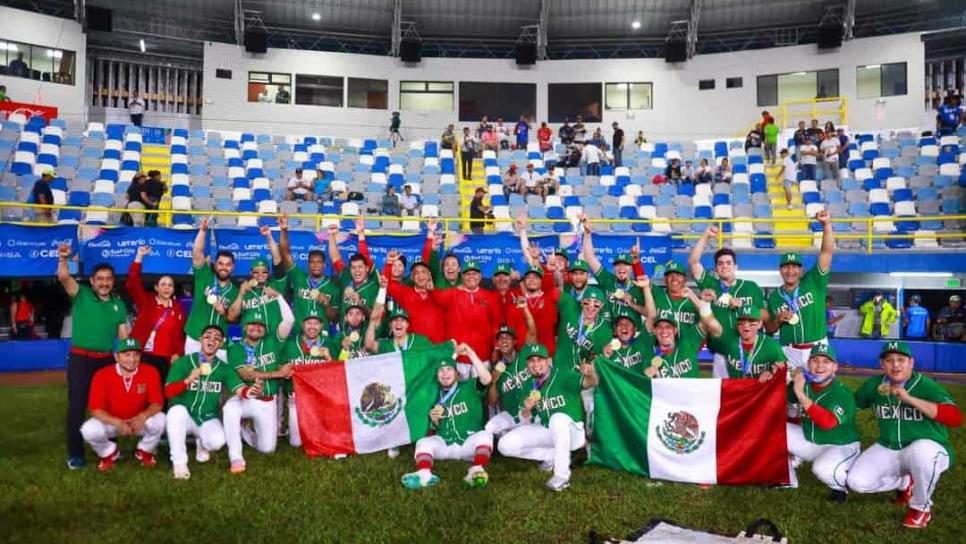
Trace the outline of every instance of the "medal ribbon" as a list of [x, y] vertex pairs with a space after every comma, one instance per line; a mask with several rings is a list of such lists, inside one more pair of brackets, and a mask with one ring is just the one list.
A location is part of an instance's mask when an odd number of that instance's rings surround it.
[[440, 398], [437, 404], [441, 406], [445, 406], [454, 396], [458, 388], [458, 383], [455, 383], [444, 395], [441, 391]]
[[[166, 308], [157, 321], [154, 326], [151, 334], [155, 334], [159, 329], [171, 311], [171, 307]], [[172, 300], [172, 305], [174, 303]]]
[[763, 345], [758, 343], [758, 336], [756, 336], [749, 353], [746, 355], [743, 344], [739, 337], [738, 344], [738, 350], [740, 355], [741, 371], [743, 375], [749, 375], [754, 357]]
[[311, 276], [310, 275], [307, 279], [310, 289], [319, 289], [322, 284], [324, 280], [324, 278], [320, 278], [316, 281], [315, 282]]
[[799, 287], [800, 286], [796, 285], [795, 289], [791, 296], [788, 295], [784, 287], [780, 288], [779, 292], [782, 297], [786, 302], [793, 313], [799, 313], [798, 299]]
[[317, 338], [310, 342], [309, 339], [303, 336], [302, 338], [303, 350], [303, 356], [306, 352], [310, 352], [311, 349], [317, 347], [321, 347], [321, 338]]
[[407, 334], [407, 339], [404, 347], [401, 349], [394, 339], [392, 341], [393, 347], [396, 352], [403, 351], [408, 351], [412, 346], [414, 342], [414, 334]]
[[540, 378], [534, 376], [534, 382], [533, 380], [532, 390], [537, 391], [535, 390], [540, 390], [549, 378], [551, 373], [552, 369], [548, 369], [544, 376]]
[[[592, 334], [602, 323], [599, 317], [591, 326], [589, 329], [586, 329], [583, 309], [581, 312], [578, 322], [578, 329], [577, 338], [578, 344], [581, 344], [586, 339], [587, 335]], [[580, 348], [579, 345], [576, 347]]]
[[251, 366], [255, 359], [257, 345], [256, 347], [250, 347], [247, 343], [243, 341], [242, 345], [246, 352], [246, 364]]
[[722, 292], [722, 294], [729, 294], [730, 288], [730, 287], [726, 282], [722, 281], [719, 280], [719, 286]]

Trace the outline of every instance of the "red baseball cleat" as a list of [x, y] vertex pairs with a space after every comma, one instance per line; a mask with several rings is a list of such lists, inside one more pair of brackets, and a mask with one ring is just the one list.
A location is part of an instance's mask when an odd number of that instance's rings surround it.
[[892, 504], [899, 504], [904, 505], [909, 503], [912, 495], [913, 479], [911, 475], [909, 475], [909, 480], [908, 485], [904, 488], [896, 490], [894, 498], [892, 500]]
[[921, 529], [927, 527], [927, 526], [931, 519], [931, 513], [918, 510], [913, 508], [909, 508], [905, 517], [903, 520], [902, 525], [908, 528]]
[[111, 469], [114, 464], [120, 457], [120, 451], [118, 447], [115, 452], [105, 457], [100, 458], [97, 468], [98, 472], [105, 472]]
[[134, 454], [135, 459], [139, 461], [143, 467], [150, 468], [154, 467], [156, 464], [156, 459], [154, 455], [141, 449], [137, 449]]

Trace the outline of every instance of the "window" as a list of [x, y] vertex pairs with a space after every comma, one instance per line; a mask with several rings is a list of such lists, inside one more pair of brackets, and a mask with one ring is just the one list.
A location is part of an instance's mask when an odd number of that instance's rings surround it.
[[906, 62], [863, 66], [857, 66], [857, 93], [859, 98], [873, 98], [903, 95], [907, 94]]
[[454, 98], [454, 84], [450, 82], [408, 81], [400, 81], [400, 109], [414, 111], [452, 111]]
[[232, 79], [232, 71], [227, 69], [216, 69], [216, 78], [225, 79]]
[[715, 89], [715, 82], [714, 78], [709, 80], [699, 80], [699, 90], [711, 90]]
[[743, 77], [732, 77], [730, 78], [726, 78], [726, 88], [743, 88]]
[[561, 123], [568, 119], [574, 120], [579, 114], [584, 122], [601, 122], [602, 87], [600, 83], [558, 83], [548, 85], [549, 97], [549, 121], [553, 123]]
[[536, 85], [521, 83], [501, 83], [459, 82], [459, 120], [475, 122], [480, 120], [483, 115], [487, 115], [491, 121], [501, 118], [512, 123], [519, 119], [520, 115], [524, 115], [532, 121], [536, 115]]
[[652, 83], [639, 82], [629, 83], [605, 83], [605, 108], [608, 110], [629, 110], [652, 109]]
[[15, 77], [20, 77], [49, 82], [74, 85], [75, 71], [76, 52], [23, 43], [0, 40], [0, 74]]
[[295, 103], [299, 105], [307, 105], [337, 107], [343, 107], [344, 81], [342, 77], [296, 74], [295, 97]]
[[367, 79], [359, 78], [348, 78], [348, 107], [353, 108], [376, 109], [380, 109], [384, 110], [388, 109], [388, 81], [384, 80]]
[[791, 101], [810, 100], [817, 98], [827, 98], [839, 96], [838, 69], [823, 70], [772, 75], [758, 76], [757, 81], [759, 107], [772, 106]]
[[248, 95], [248, 102], [256, 102], [286, 104], [291, 104], [291, 74], [259, 72], [249, 72]]

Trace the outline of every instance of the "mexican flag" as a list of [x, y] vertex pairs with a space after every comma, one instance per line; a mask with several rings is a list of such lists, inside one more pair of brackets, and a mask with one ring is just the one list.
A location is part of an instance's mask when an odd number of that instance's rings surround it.
[[599, 362], [596, 367], [600, 382], [595, 391], [594, 425], [589, 462], [655, 479], [707, 484], [734, 485], [788, 484], [789, 479], [786, 438], [786, 401], [785, 376], [783, 372], [764, 384], [752, 379], [652, 379], [607, 362]]
[[309, 456], [333, 456], [337, 454], [369, 453], [408, 444], [426, 435], [430, 422], [428, 413], [438, 398], [436, 371], [439, 359], [453, 358], [453, 344], [448, 342], [429, 350], [397, 352], [346, 361], [337, 361], [316, 365], [297, 366], [293, 374], [299, 429], [305, 453]]

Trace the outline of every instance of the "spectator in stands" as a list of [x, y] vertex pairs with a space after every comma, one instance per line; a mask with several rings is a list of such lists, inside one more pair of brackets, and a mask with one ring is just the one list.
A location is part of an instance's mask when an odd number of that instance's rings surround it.
[[849, 139], [841, 126], [836, 129], [836, 135], [839, 146], [838, 149], [838, 166], [839, 170], [847, 168], [849, 152]]
[[778, 156], [776, 155], [779, 130], [778, 126], [774, 123], [774, 119], [769, 116], [770, 122], [764, 125], [763, 131], [764, 133], [764, 148], [765, 160], [770, 164], [775, 165]]
[[144, 99], [141, 98], [138, 90], [133, 90], [129, 105], [129, 113], [132, 124], [139, 127], [142, 126], [144, 110], [146, 105]]
[[291, 201], [297, 200], [310, 201], [314, 199], [314, 183], [304, 178], [302, 168], [296, 168], [293, 177], [288, 181], [286, 193], [286, 200]]
[[834, 301], [831, 296], [826, 296], [826, 318], [827, 338], [831, 339], [835, 337], [838, 323], [845, 318], [845, 313], [837, 315], [833, 312], [832, 308]]
[[762, 129], [762, 125], [759, 122], [746, 136], [744, 147], [746, 154], [750, 148], [761, 148], [764, 140], [764, 133]]
[[518, 122], [515, 126], [514, 133], [516, 136], [516, 149], [526, 150], [529, 138], [529, 132], [530, 126], [525, 115], [521, 115]]
[[798, 125], [798, 129], [794, 132], [793, 137], [795, 143], [796, 149], [804, 144], [808, 134], [804, 121], [799, 121]]
[[26, 78], [29, 77], [29, 68], [23, 59], [24, 54], [18, 51], [16, 59], [10, 61], [8, 71], [9, 75]]
[[797, 166], [787, 149], [782, 149], [780, 153], [780, 157], [782, 164], [779, 172], [779, 176], [782, 181], [782, 185], [786, 200], [786, 209], [792, 209], [792, 187], [797, 181]]
[[958, 295], [953, 295], [949, 297], [949, 302], [947, 307], [942, 308], [937, 316], [936, 323], [941, 326], [943, 341], [960, 342], [966, 341], [966, 315], [961, 304], [961, 297]]
[[682, 175], [684, 180], [691, 183], [695, 183], [695, 170], [692, 161], [689, 160], [685, 162], [685, 165], [682, 169]]
[[732, 176], [732, 168], [729, 160], [727, 157], [723, 157], [721, 162], [716, 169], [715, 174], [715, 182], [721, 182], [730, 183]]
[[680, 183], [683, 176], [680, 161], [678, 158], [673, 158], [667, 166], [664, 173], [665, 177], [668, 182], [672, 182], [677, 185]]
[[399, 111], [394, 111], [391, 115], [390, 126], [388, 130], [390, 138], [393, 148], [396, 148], [398, 141], [405, 140], [400, 131], [401, 122], [400, 113]]
[[607, 145], [606, 141], [602, 135], [600, 128], [596, 128], [591, 138], [590, 142], [597, 147], [603, 152], [607, 152]]
[[11, 100], [7, 95], [7, 89], [5, 85], [0, 85], [0, 102], [10, 102]]
[[698, 167], [695, 172], [695, 179], [696, 183], [712, 183], [714, 176], [714, 169], [709, 164], [708, 159], [701, 159]]
[[804, 144], [798, 149], [798, 164], [802, 180], [817, 180], [817, 163], [819, 154], [819, 150], [815, 142], [811, 137], [807, 137]]
[[440, 139], [441, 141], [441, 148], [446, 149], [453, 150], [455, 147], [456, 137], [454, 131], [454, 124], [449, 124], [442, 134]]
[[834, 130], [829, 130], [826, 134], [825, 138], [822, 142], [820, 147], [822, 159], [823, 175], [823, 179], [828, 179], [837, 180], [839, 171], [839, 141], [835, 134]]
[[624, 141], [625, 137], [624, 132], [619, 126], [618, 122], [613, 122], [612, 127], [614, 131], [612, 139], [612, 151], [614, 159], [614, 166], [618, 167], [622, 166], [622, 153], [624, 145]]
[[497, 134], [491, 125], [489, 129], [484, 132], [481, 141], [483, 150], [491, 150], [495, 152], [499, 152], [499, 142]]
[[582, 159], [586, 166], [586, 176], [600, 176], [600, 165], [602, 158], [602, 153], [600, 149], [592, 143], [584, 143], [582, 151]]
[[586, 142], [586, 129], [583, 123], [583, 119], [581, 115], [577, 115], [575, 124], [573, 126], [575, 141], [580, 142]]
[[955, 91], [949, 91], [946, 96], [942, 104], [937, 108], [936, 125], [938, 135], [942, 136], [955, 134], [960, 123], [966, 123], [966, 114], [960, 103], [960, 98]]
[[289, 104], [291, 101], [291, 95], [286, 86], [280, 86], [276, 92], [275, 101], [276, 104]]
[[908, 308], [904, 311], [903, 322], [905, 329], [905, 338], [914, 339], [925, 340], [930, 329], [930, 315], [928, 310], [921, 305], [921, 297], [917, 295], [910, 296], [910, 302]]
[[[53, 205], [53, 194], [50, 185], [56, 175], [54, 171], [48, 169], [43, 172], [40, 179], [34, 183], [31, 193], [31, 197], [32, 203], [49, 205]], [[52, 209], [38, 209], [36, 214], [39, 221], [49, 223], [53, 221], [53, 216]]]
[[546, 164], [547, 172], [540, 181], [540, 187], [543, 189], [544, 201], [547, 195], [554, 195], [558, 193], [560, 185], [560, 181], [555, 164], [551, 163]]
[[876, 292], [872, 297], [860, 306], [859, 313], [863, 316], [863, 320], [860, 330], [860, 336], [864, 338], [884, 338], [888, 336], [889, 330], [892, 324], [896, 322], [898, 318], [898, 313], [881, 292]]
[[313, 180], [314, 186], [314, 195], [319, 196], [325, 201], [330, 200], [331, 198], [331, 180], [327, 178], [325, 173], [322, 169], [317, 169], [315, 179]]
[[582, 155], [580, 147], [576, 144], [571, 144], [564, 153], [562, 159], [556, 164], [564, 169], [569, 168], [575, 168], [579, 167]]
[[15, 339], [22, 340], [28, 340], [34, 338], [35, 310], [33, 305], [29, 300], [26, 291], [21, 290], [14, 298], [10, 305], [11, 331]]
[[500, 150], [510, 150], [509, 139], [509, 128], [504, 124], [504, 120], [502, 117], [498, 117], [497, 122], [495, 129], [499, 140]]
[[769, 124], [774, 124], [774, 118], [769, 111], [765, 110], [760, 114], [762, 115], [760, 123], [763, 128]]
[[469, 127], [464, 127], [463, 132], [463, 137], [460, 145], [461, 147], [460, 151], [462, 168], [463, 179], [469, 180], [472, 179], [473, 161], [479, 148], [479, 142], [471, 133]]
[[[160, 171], [156, 170], [150, 170], [145, 184], [145, 192], [147, 196], [145, 207], [149, 210], [159, 210], [162, 198], [166, 191], [166, 187], [161, 177]], [[146, 214], [145, 221], [145, 226], [152, 227], [157, 226], [158, 220], [158, 213]]]
[[634, 143], [637, 149], [640, 149], [643, 144], [648, 142], [647, 141], [642, 130], [639, 130], [639, 131], [635, 140]]
[[[147, 176], [140, 172], [135, 174], [130, 185], [127, 190], [126, 196], [128, 201], [125, 209], [132, 210], [142, 210], [146, 208], [149, 198], [147, 195]], [[126, 221], [123, 215], [121, 221], [129, 226], [143, 226], [144, 222], [144, 213], [128, 213], [128, 218]]]
[[538, 143], [541, 153], [545, 153], [551, 149], [551, 142], [553, 134], [551, 129], [548, 127], [546, 122], [542, 122], [539, 130], [538, 128], [537, 135]]
[[534, 163], [528, 163], [526, 166], [526, 171], [522, 174], [522, 179], [524, 190], [524, 194], [533, 194], [540, 195], [541, 197], [545, 196], [541, 186], [542, 175], [535, 171]]
[[480, 220], [493, 218], [492, 208], [484, 203], [485, 191], [482, 187], [478, 187], [470, 204], [470, 215], [471, 219], [478, 220], [470, 223], [471, 229], [474, 234], [483, 234], [486, 223]]
[[814, 144], [818, 145], [824, 137], [824, 131], [819, 125], [818, 119], [812, 119], [810, 126], [807, 131], [807, 135], [809, 138], [810, 136]]
[[826, 138], [830, 130], [834, 135], [834, 133], [836, 129], [834, 123], [831, 121], [827, 121], [824, 126], [824, 130], [825, 136]]
[[403, 186], [404, 193], [399, 196], [399, 203], [402, 211], [405, 215], [410, 216], [418, 215], [420, 206], [420, 201], [418, 196], [412, 192], [412, 186], [408, 184]]
[[268, 90], [267, 86], [262, 89], [262, 91], [257, 97], [257, 102], [264, 103], [271, 103], [272, 101], [269, 92], [269, 88]]
[[477, 139], [482, 140], [485, 133], [489, 131], [492, 125], [489, 122], [487, 115], [483, 115], [480, 122], [477, 126], [476, 131], [476, 135]]
[[396, 217], [400, 216], [400, 199], [398, 194], [396, 193], [395, 188], [392, 184], [388, 184], [382, 200], [381, 211], [382, 215], [387, 216]]
[[565, 118], [565, 120], [563, 124], [558, 131], [558, 137], [563, 144], [568, 146], [572, 144], [574, 139], [574, 131], [572, 126], [570, 125], [569, 118]]
[[525, 185], [522, 179], [518, 174], [518, 168], [516, 164], [511, 163], [509, 166], [507, 171], [502, 178], [503, 190], [504, 196], [508, 198], [511, 193], [517, 193], [523, 195], [527, 194], [526, 193]]

